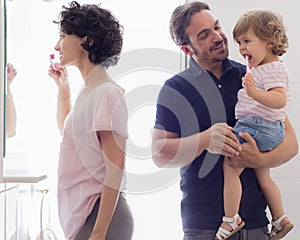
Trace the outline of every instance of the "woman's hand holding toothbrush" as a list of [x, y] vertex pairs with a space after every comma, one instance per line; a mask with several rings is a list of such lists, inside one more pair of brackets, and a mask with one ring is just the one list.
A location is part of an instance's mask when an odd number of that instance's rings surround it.
[[59, 64], [52, 61], [55, 58], [51, 55], [53, 54], [50, 54], [50, 64], [48, 73], [50, 77], [52, 77], [55, 81], [55, 82], [58, 87], [58, 94], [57, 96], [59, 101], [61, 102], [65, 102], [65, 103], [69, 102], [71, 94], [70, 92], [70, 88], [68, 80], [68, 73], [66, 68]]
[[48, 73], [50, 77], [52, 77], [55, 81], [58, 87], [63, 87], [66, 85], [68, 85], [68, 74], [66, 68], [62, 66], [58, 63], [54, 63], [52, 60], [54, 59], [53, 54], [50, 54], [50, 64]]

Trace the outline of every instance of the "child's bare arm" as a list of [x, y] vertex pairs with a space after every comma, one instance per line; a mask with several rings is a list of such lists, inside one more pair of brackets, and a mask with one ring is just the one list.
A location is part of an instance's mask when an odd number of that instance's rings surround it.
[[260, 90], [255, 87], [253, 75], [249, 73], [248, 73], [242, 78], [243, 82], [243, 86], [248, 96], [249, 96], [258, 102], [269, 108], [279, 109], [285, 107], [287, 100], [286, 92], [285, 88], [281, 87], [278, 87], [267, 90], [269, 91], [264, 91]]

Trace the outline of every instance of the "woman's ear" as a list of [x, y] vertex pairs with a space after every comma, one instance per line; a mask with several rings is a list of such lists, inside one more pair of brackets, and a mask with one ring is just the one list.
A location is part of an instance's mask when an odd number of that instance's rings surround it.
[[[81, 37], [82, 43], [83, 43], [87, 41], [87, 36], [86, 36], [82, 38]], [[89, 42], [89, 46], [91, 47], [94, 43], [94, 41], [92, 38]]]

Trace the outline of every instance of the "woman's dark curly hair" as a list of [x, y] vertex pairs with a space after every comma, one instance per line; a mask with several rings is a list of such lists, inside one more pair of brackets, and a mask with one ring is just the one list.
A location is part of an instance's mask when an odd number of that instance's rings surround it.
[[100, 64], [105, 67], [113, 66], [118, 62], [122, 48], [123, 40], [122, 33], [123, 35], [123, 28], [119, 23], [117, 19], [113, 16], [111, 12], [96, 5], [92, 4], [87, 4], [81, 5], [75, 1], [72, 1], [69, 5], [69, 7], [63, 6], [63, 10], [59, 13], [58, 18], [54, 23], [58, 24], [61, 31], [66, 34], [71, 35], [75, 35], [81, 38], [86, 37], [86, 41], [82, 43], [82, 48], [89, 53], [89, 60], [95, 64]]

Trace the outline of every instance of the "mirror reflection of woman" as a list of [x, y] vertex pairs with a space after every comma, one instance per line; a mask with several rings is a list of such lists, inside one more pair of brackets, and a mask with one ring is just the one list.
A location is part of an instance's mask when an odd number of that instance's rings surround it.
[[[66, 239], [75, 240], [87, 239], [92, 240], [130, 240], [133, 232], [133, 219], [124, 192], [126, 181], [124, 172], [125, 160], [125, 143], [127, 136], [127, 110], [124, 95], [124, 90], [114, 82], [106, 72], [106, 68], [117, 63], [122, 47], [122, 28], [117, 20], [109, 11], [92, 4], [80, 5], [73, 0], [68, 7], [64, 6], [56, 22], [60, 30], [60, 38], [54, 49], [59, 53], [60, 62], [49, 68], [49, 74], [55, 81], [58, 87], [57, 112], [57, 123], [62, 136], [62, 142], [60, 146], [60, 154], [58, 174], [58, 207], [60, 220]], [[82, 76], [83, 86], [73, 107], [71, 101], [71, 93], [66, 66], [74, 66], [78, 68]]]
[[11, 88], [10, 87], [12, 82], [17, 74], [17, 72], [15, 68], [14, 68], [12, 64], [8, 63], [7, 66], [7, 85], [6, 104], [6, 136], [9, 137], [13, 137], [16, 133], [16, 112], [15, 105], [13, 100], [13, 96], [11, 92]]

